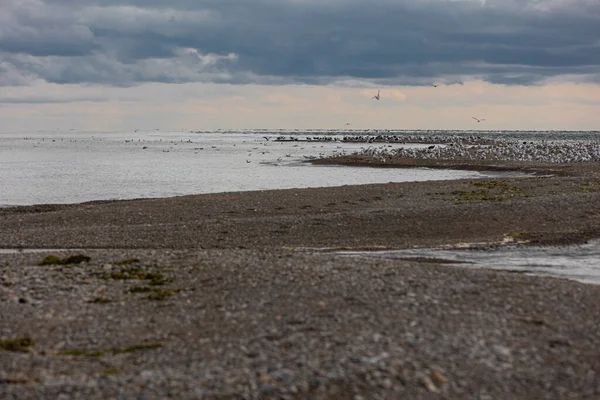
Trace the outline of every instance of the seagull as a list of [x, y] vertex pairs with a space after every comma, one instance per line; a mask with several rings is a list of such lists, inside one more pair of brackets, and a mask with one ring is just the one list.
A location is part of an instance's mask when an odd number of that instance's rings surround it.
[[471, 117], [478, 122], [478, 123], [484, 121], [486, 120], [483, 118], [480, 119], [475, 117]]
[[348, 122], [344, 125], [348, 126], [352, 124], [351, 123]]
[[439, 86], [439, 84], [433, 84], [431, 85], [435, 88]]
[[379, 89], [377, 95], [373, 96], [373, 99], [380, 100], [380, 91]]

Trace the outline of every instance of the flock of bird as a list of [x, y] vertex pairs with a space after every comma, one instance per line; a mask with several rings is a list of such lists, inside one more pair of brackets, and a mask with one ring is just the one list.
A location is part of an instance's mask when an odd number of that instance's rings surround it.
[[452, 137], [443, 145], [434, 145], [423, 148], [410, 148], [400, 147], [391, 149], [384, 147], [372, 147], [363, 150], [360, 154], [373, 157], [385, 162], [397, 157], [402, 158], [436, 159], [489, 160], [532, 161], [551, 163], [567, 163], [600, 162], [600, 143], [589, 141], [558, 142], [509, 140], [503, 139], [487, 140], [481, 144], [477, 144], [468, 138], [460, 137]]

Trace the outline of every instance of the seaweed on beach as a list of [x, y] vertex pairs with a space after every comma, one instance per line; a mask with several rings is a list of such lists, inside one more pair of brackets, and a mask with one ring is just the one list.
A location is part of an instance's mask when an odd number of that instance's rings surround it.
[[52, 265], [62, 265], [75, 264], [79, 264], [83, 262], [88, 262], [92, 259], [89, 256], [81, 254], [73, 255], [64, 258], [60, 258], [54, 255], [48, 255], [37, 265], [41, 266]]
[[481, 182], [473, 182], [471, 185], [478, 188], [477, 190], [456, 190], [450, 193], [455, 196], [447, 200], [451, 200], [460, 202], [469, 201], [486, 201], [497, 202], [509, 200], [518, 197], [528, 197], [528, 195], [523, 188], [516, 186], [510, 186], [504, 182], [494, 181], [483, 181]]
[[164, 300], [175, 295], [182, 290], [180, 289], [163, 289], [152, 287], [135, 286], [126, 291], [129, 293], [137, 294], [142, 293], [147, 293], [148, 295], [146, 298], [149, 300], [155, 300], [159, 301]]
[[149, 285], [156, 286], [163, 285], [172, 281], [172, 280], [165, 278], [161, 273], [153, 271], [149, 271], [139, 266], [126, 266], [121, 268], [117, 271], [112, 272], [103, 276], [104, 279], [121, 280], [140, 280], [147, 281]]
[[579, 191], [584, 192], [600, 192], [600, 180], [596, 179], [589, 182], [585, 182], [580, 184], [580, 186]]
[[8, 351], [13, 352], [29, 352], [34, 343], [32, 339], [28, 337], [20, 337], [22, 338], [8, 339], [0, 339], [0, 350]]
[[115, 300], [107, 298], [101, 297], [97, 297], [89, 301], [88, 302], [88, 303], [99, 304], [106, 304], [110, 303], [115, 302]]
[[141, 261], [137, 258], [128, 258], [130, 259], [125, 259], [120, 261], [115, 264], [117, 265], [128, 265], [136, 263], [138, 263]]
[[149, 294], [147, 297], [148, 300], [161, 301], [173, 296], [181, 290], [177, 289], [171, 290], [166, 290], [158, 289]]
[[112, 348], [107, 350], [101, 351], [74, 349], [63, 350], [55, 354], [58, 355], [71, 356], [80, 357], [91, 357], [96, 358], [103, 357], [107, 355], [115, 355], [129, 353], [133, 353], [139, 351], [156, 349], [162, 347], [162, 343], [144, 343], [142, 344], [138, 344], [121, 348]]

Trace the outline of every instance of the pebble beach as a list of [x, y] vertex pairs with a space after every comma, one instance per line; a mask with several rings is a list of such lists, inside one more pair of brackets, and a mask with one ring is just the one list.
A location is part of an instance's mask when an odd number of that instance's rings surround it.
[[600, 238], [600, 170], [597, 146], [592, 142], [563, 147], [519, 142], [468, 143], [450, 140], [416, 152], [372, 150], [311, 162], [372, 167], [399, 168], [425, 167], [521, 172], [527, 177], [397, 183], [321, 188], [206, 194], [168, 198], [0, 208], [0, 249], [13, 249], [0, 255], [0, 394], [2, 398], [189, 398], [390, 399], [397, 398], [500, 399], [563, 398], [594, 399], [600, 397], [600, 321], [600, 287], [562, 279], [527, 276], [519, 273], [469, 269], [434, 259], [379, 259], [335, 256], [334, 251], [449, 247], [470, 244], [483, 248], [506, 245], [548, 246], [576, 244]]

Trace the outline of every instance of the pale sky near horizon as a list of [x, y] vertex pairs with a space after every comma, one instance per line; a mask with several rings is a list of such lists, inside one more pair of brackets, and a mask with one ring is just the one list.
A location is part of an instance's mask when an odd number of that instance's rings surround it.
[[[149, 130], [275, 128], [296, 129], [335, 128], [373, 129], [461, 129], [600, 130], [600, 1], [592, 0], [179, 0], [166, 2], [155, 0], [1, 0], [0, 15], [0, 132], [66, 129], [97, 130]], [[372, 99], [381, 89], [381, 101]], [[479, 124], [471, 117], [486, 118]]]

